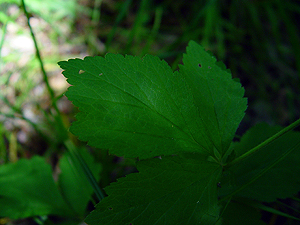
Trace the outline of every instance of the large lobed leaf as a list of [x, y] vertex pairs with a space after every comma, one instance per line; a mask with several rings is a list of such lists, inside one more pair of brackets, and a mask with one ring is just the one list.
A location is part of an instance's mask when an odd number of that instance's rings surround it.
[[[86, 220], [90, 224], [214, 224], [218, 221], [219, 211], [217, 204], [217, 184], [222, 171], [221, 165], [207, 161], [209, 155], [216, 155], [223, 156], [228, 149], [234, 134], [244, 114], [247, 104], [243, 97], [244, 91], [240, 84], [232, 79], [230, 73], [199, 45], [194, 42], [190, 42], [179, 71], [173, 72], [166, 62], [156, 57], [148, 55], [142, 58], [109, 54], [104, 57], [87, 57], [83, 60], [79, 59], [73, 59], [59, 63], [71, 86], [66, 94], [69, 99], [79, 108], [80, 112], [77, 116], [77, 121], [72, 124], [71, 131], [81, 139], [98, 148], [107, 148], [110, 152], [119, 156], [132, 157], [138, 157], [145, 160], [139, 161], [137, 167], [139, 173], [131, 174], [106, 188], [108, 196], [97, 205], [96, 210], [91, 213]], [[151, 157], [166, 155], [160, 158]]]
[[119, 179], [118, 182], [112, 184], [105, 189], [109, 196], [101, 201], [93, 212], [87, 217], [86, 222], [91, 225], [102, 224], [120, 225], [131, 224], [147, 225], [150, 224], [162, 225], [173, 224], [191, 225], [198, 224], [215, 224], [218, 218], [219, 212], [219, 208], [217, 205], [217, 183], [222, 170], [221, 166], [215, 163], [206, 161], [206, 157], [200, 156], [196, 154], [191, 155], [162, 157], [144, 161], [140, 161], [137, 166], [139, 173], [135, 174], [131, 174], [124, 178]]
[[200, 46], [194, 42], [190, 42], [183, 60], [185, 64], [180, 67], [180, 71], [173, 73], [167, 63], [154, 56], [147, 55], [143, 58], [113, 54], [108, 54], [104, 57], [87, 57], [83, 60], [79, 59], [73, 59], [59, 63], [71, 86], [66, 94], [69, 99], [79, 108], [80, 112], [77, 116], [77, 121], [72, 124], [71, 131], [81, 139], [96, 147], [109, 149], [111, 153], [127, 157], [138, 157], [143, 159], [161, 155], [170, 155], [180, 152], [198, 152], [212, 155], [216, 149], [221, 155], [225, 153], [244, 114], [246, 107], [246, 101], [243, 97], [244, 90], [239, 83], [231, 79], [231, 74], [216, 64], [216, 60]]

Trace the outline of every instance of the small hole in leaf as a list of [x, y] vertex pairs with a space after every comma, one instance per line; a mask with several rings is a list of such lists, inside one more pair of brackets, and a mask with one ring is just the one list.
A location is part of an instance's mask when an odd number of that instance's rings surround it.
[[85, 72], [86, 71], [80, 70], [79, 69], [79, 74], [81, 74]]
[[113, 208], [112, 207], [108, 207], [109, 210], [113, 210]]
[[208, 69], [211, 69], [210, 65], [209, 67], [208, 65]]
[[203, 66], [199, 63], [198, 66], [201, 67]]
[[99, 76], [103, 75], [103, 73], [100, 73]]

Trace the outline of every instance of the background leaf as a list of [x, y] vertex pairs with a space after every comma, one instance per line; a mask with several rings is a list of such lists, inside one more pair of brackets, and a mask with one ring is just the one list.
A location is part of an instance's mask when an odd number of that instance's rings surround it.
[[[300, 133], [294, 131], [290, 132], [282, 136], [270, 144], [246, 158], [239, 163], [232, 165], [223, 175], [222, 187], [220, 190], [221, 195], [225, 195], [233, 192], [242, 187], [242, 189], [235, 195], [241, 197], [246, 197], [260, 201], [269, 202], [275, 201], [278, 198], [284, 198], [291, 197], [300, 190], [300, 162], [299, 145], [294, 150], [294, 147], [300, 142]], [[241, 155], [257, 145], [282, 129], [281, 127], [272, 127], [266, 124], [258, 124], [250, 129], [242, 138], [240, 142], [233, 145], [234, 150], [237, 156]]]
[[[69, 205], [76, 212], [79, 217], [83, 217], [86, 212], [87, 205], [91, 198], [93, 192], [93, 188], [89, 184], [89, 182], [83, 171], [78, 168], [82, 168], [81, 167], [80, 163], [70, 156], [70, 152], [66, 152], [59, 162], [59, 165], [61, 172], [59, 176], [59, 181], [58, 183], [62, 194], [64, 198]], [[78, 150], [88, 166], [93, 173], [94, 176], [99, 182], [100, 176], [101, 165], [99, 163], [95, 163], [93, 157], [87, 152], [85, 148], [78, 149]]]
[[46, 164], [45, 160], [40, 157], [36, 156], [29, 160], [23, 158], [16, 163], [4, 165], [0, 166], [0, 217], [8, 217], [12, 219], [16, 219], [36, 216], [53, 214], [57, 215], [66, 216], [74, 215], [74, 214], [61, 196], [54, 182], [50, 165]]
[[106, 192], [109, 196], [105, 198], [97, 205], [95, 210], [87, 217], [86, 222], [91, 225], [98, 224], [140, 224], [195, 224], [199, 223], [204, 224], [215, 224], [218, 218], [219, 212], [219, 208], [217, 205], [217, 185], [218, 179], [221, 173], [221, 168], [218, 164], [206, 161], [206, 157], [195, 154], [180, 156], [173, 156], [158, 158], [139, 162], [137, 166], [139, 173], [129, 175], [125, 178], [121, 178], [116, 182], [105, 188]]

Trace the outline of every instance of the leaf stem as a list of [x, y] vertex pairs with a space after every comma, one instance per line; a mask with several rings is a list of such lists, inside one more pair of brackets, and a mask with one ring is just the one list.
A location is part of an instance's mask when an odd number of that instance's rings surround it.
[[96, 195], [99, 202], [105, 197], [105, 196], [102, 191], [98, 185], [96, 180], [92, 172], [89, 168], [85, 161], [76, 148], [70, 140], [68, 140], [64, 143], [68, 150], [70, 154], [73, 159], [71, 160], [76, 160], [80, 163], [81, 167], [81, 168], [85, 174], [85, 175], [93, 189]]
[[43, 76], [43, 78], [47, 88], [52, 100], [54, 99], [54, 92], [52, 88], [50, 86], [46, 72], [44, 68], [43, 62], [41, 58], [41, 57], [37, 43], [33, 30], [30, 24], [30, 20], [29, 15], [27, 11], [26, 6], [24, 0], [22, 0], [22, 6], [27, 19], [27, 24], [30, 30], [31, 35], [33, 40], [36, 51], [36, 55], [39, 61], [41, 69]]
[[250, 150], [244, 154], [235, 159], [226, 165], [226, 167], [229, 167], [241, 161], [252, 154], [266, 146], [280, 137], [291, 130], [300, 125], [300, 117], [299, 119], [295, 121], [295, 122], [284, 128], [280, 131], [263, 142]]
[[30, 30], [31, 35], [33, 40], [36, 52], [36, 56], [39, 62], [41, 70], [43, 75], [43, 79], [45, 83], [47, 89], [50, 95], [51, 103], [56, 113], [56, 115], [53, 115], [55, 120], [57, 120], [59, 126], [61, 131], [63, 132], [64, 139], [67, 139], [68, 136], [67, 131], [65, 127], [59, 110], [56, 103], [57, 99], [55, 98], [55, 94], [49, 83], [47, 74], [45, 70], [44, 66], [40, 53], [38, 45], [36, 40], [35, 35], [32, 28], [30, 24], [30, 18], [28, 12], [26, 8], [25, 1], [23, 0], [21, 0], [22, 6], [27, 19], [27, 24]]
[[[48, 79], [40, 53], [36, 39], [32, 28], [30, 24], [30, 19], [26, 7], [24, 0], [21, 0], [22, 6], [27, 19], [27, 24], [29, 28], [36, 51], [36, 56], [40, 64], [40, 67], [43, 75], [43, 79], [46, 85], [48, 91], [50, 95], [52, 105], [57, 115], [53, 115], [61, 129], [59, 129], [63, 132], [65, 143], [64, 143], [73, 158], [73, 160], [78, 160], [85, 174], [93, 188], [99, 201], [100, 201], [104, 198], [104, 194], [102, 192], [100, 188], [97, 184], [97, 182], [89, 168], [80, 154], [73, 145], [71, 141], [68, 138], [67, 130], [66, 130], [62, 120], [61, 115], [56, 103], [57, 99], [56, 97], [55, 99], [55, 94], [49, 83]], [[21, 118], [27, 121], [37, 130], [38, 130], [36, 125], [29, 120], [24, 117]], [[19, 109], [16, 111], [20, 113]]]
[[239, 192], [254, 182], [266, 173], [272, 168], [283, 160], [289, 154], [296, 149], [298, 149], [300, 145], [300, 141], [291, 148], [287, 151], [282, 154], [280, 158], [279, 158], [274, 162], [268, 166], [264, 169], [258, 174], [248, 182], [245, 184], [241, 186], [230, 194], [220, 199], [219, 198], [219, 202], [223, 201], [229, 198], [231, 198]]

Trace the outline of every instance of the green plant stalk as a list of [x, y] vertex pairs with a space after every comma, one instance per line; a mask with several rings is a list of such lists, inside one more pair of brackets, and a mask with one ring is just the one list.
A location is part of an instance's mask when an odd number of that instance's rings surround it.
[[280, 14], [282, 19], [285, 24], [291, 45], [292, 45], [292, 48], [291, 48], [294, 52], [296, 68], [298, 72], [299, 75], [300, 71], [300, 53], [299, 38], [298, 29], [295, 25], [293, 20], [291, 18], [286, 12], [287, 10], [282, 7], [282, 1], [277, 0], [276, 2], [278, 5], [279, 14]]
[[[273, 163], [267, 167], [260, 173], [249, 181], [249, 182], [243, 185], [236, 190], [234, 191], [230, 194], [224, 197], [219, 200], [220, 202], [229, 199], [227, 198], [232, 198], [235, 194], [239, 192], [245, 188], [256, 180], [258, 179], [271, 169], [273, 167], [280, 162], [290, 153], [296, 149], [300, 146], [300, 141], [296, 144], [286, 152], [278, 159]], [[275, 136], [274, 134], [273, 138]]]
[[60, 126], [64, 131], [65, 129], [65, 135], [63, 136], [67, 137], [67, 132], [65, 128], [64, 127], [63, 122], [61, 118], [59, 110], [57, 106], [54, 92], [49, 83], [48, 78], [46, 72], [44, 68], [43, 61], [42, 61], [38, 45], [32, 28], [30, 24], [30, 20], [29, 15], [27, 11], [26, 6], [24, 0], [21, 1], [23, 9], [27, 19], [27, 24], [30, 30], [31, 35], [33, 40], [36, 51], [36, 55], [38, 60], [39, 61], [41, 70], [43, 75], [43, 79], [45, 83], [51, 99], [52, 105], [57, 114], [56, 116], [60, 124]]
[[278, 200], [277, 199], [276, 203], [282, 205], [287, 208], [291, 209], [292, 210], [300, 215], [300, 210], [299, 210], [294, 207], [282, 202]]
[[6, 145], [7, 144], [3, 141], [5, 140], [4, 137], [6, 137], [6, 133], [3, 125], [1, 123], [0, 126], [0, 136], [1, 134], [0, 143], [0, 166], [2, 163], [6, 163], [7, 161]]
[[26, 6], [24, 0], [21, 1], [23, 9], [27, 19], [27, 24], [30, 30], [31, 35], [33, 40], [36, 51], [36, 55], [40, 64], [41, 69], [43, 76], [44, 81], [46, 85], [48, 91], [50, 95], [52, 102], [54, 98], [54, 92], [49, 83], [48, 78], [46, 72], [44, 68], [43, 61], [42, 61], [38, 46], [33, 30], [30, 24], [30, 20], [29, 15], [27, 11]]
[[[58, 122], [62, 132], [64, 132], [64, 136], [67, 140], [68, 134], [67, 136], [67, 131], [64, 126], [59, 110], [56, 104], [56, 100], [54, 92], [49, 83], [48, 79], [39, 50], [36, 39], [29, 20], [29, 15], [26, 9], [26, 6], [24, 0], [21, 1], [27, 20], [27, 23], [29, 27], [32, 38], [33, 39], [36, 51], [36, 55], [39, 61], [44, 81], [49, 92], [52, 103], [52, 105], [57, 114], [55, 118]], [[70, 152], [72, 156], [77, 158], [77, 159], [80, 163], [84, 171], [94, 190], [96, 194], [99, 201], [104, 198], [104, 196], [97, 184], [97, 183], [94, 177], [84, 161], [80, 154], [73, 148], [72, 148], [70, 140], [69, 140], [65, 142], [65, 145]]]
[[97, 30], [97, 25], [100, 19], [100, 12], [99, 7], [101, 6], [102, 0], [96, 0], [94, 3], [93, 9], [91, 15], [91, 22], [87, 28], [87, 34], [88, 32], [87, 38], [87, 42], [90, 53], [94, 55], [98, 54], [103, 50], [99, 46], [97, 38], [97, 33], [96, 35], [95, 30]]
[[142, 55], [149, 53], [149, 50], [152, 44], [158, 33], [160, 27], [163, 11], [164, 10], [160, 7], [158, 7], [155, 11], [155, 16], [153, 26], [147, 42], [144, 48], [143, 47]]
[[[78, 172], [80, 172], [78, 168], [81, 168], [81, 163], [78, 167], [77, 165], [79, 164], [75, 164], [73, 163], [77, 162], [79, 163], [77, 159], [76, 162], [74, 156], [70, 154], [70, 155], [67, 155], [68, 162], [73, 171], [77, 177], [78, 178], [80, 178], [80, 173]], [[84, 187], [82, 187], [82, 191], [86, 193], [88, 193], [87, 186], [88, 185], [84, 185]], [[90, 199], [93, 205], [96, 205], [97, 203], [92, 197], [91, 195], [90, 198]], [[73, 206], [74, 205], [70, 204], [68, 200], [67, 201], [74, 212], [76, 211]], [[68, 152], [70, 153], [70, 151]]]
[[123, 4], [123, 6], [120, 11], [116, 19], [112, 29], [108, 35], [105, 45], [106, 46], [106, 50], [108, 51], [111, 43], [113, 39], [116, 32], [117, 27], [120, 23], [128, 11], [129, 7], [131, 4], [132, 0], [126, 0]]
[[[189, 32], [188, 33], [195, 29], [195, 28], [199, 26], [199, 24], [201, 21], [202, 17], [204, 17], [206, 13], [207, 10], [210, 10], [207, 8], [211, 7], [212, 4], [216, 4], [216, 1], [218, 0], [210, 0], [205, 2], [204, 1], [205, 5], [198, 8], [198, 12], [194, 17], [191, 22], [189, 27], [188, 28]], [[183, 34], [187, 36], [185, 31], [185, 33]]]
[[9, 155], [8, 153], [9, 158], [9, 162], [16, 162], [18, 160], [17, 151], [17, 141], [16, 132], [11, 132], [9, 136], [9, 145], [8, 149]]
[[223, 208], [219, 215], [219, 217], [217, 221], [218, 222], [222, 217], [226, 209], [231, 201], [232, 198], [230, 197], [227, 201], [225, 206]]
[[284, 128], [280, 131], [260, 144], [250, 150], [244, 154], [235, 159], [226, 165], [225, 166], [225, 167], [229, 167], [232, 165], [237, 163], [241, 161], [252, 154], [266, 146], [274, 141], [283, 135], [291, 130], [292, 130], [296, 127], [300, 125], [300, 117], [299, 119], [295, 121], [295, 122]]
[[80, 164], [82, 169], [85, 174], [97, 197], [99, 202], [105, 197], [105, 196], [102, 191], [98, 185], [96, 180], [88, 166], [85, 161], [77, 150], [73, 144], [70, 140], [66, 140], [68, 141], [65, 141], [65, 145], [70, 153], [74, 161], [76, 158]]
[[18, 118], [23, 120], [30, 124], [39, 135], [45, 140], [49, 143], [50, 142], [49, 138], [45, 135], [43, 133], [34, 122], [33, 122], [29, 119], [23, 116], [21, 112], [20, 114], [19, 111], [14, 112], [17, 114], [7, 114], [0, 112], [0, 115], [2, 115], [6, 118], [14, 118], [12, 119]]
[[45, 224], [45, 223], [48, 218], [48, 216], [44, 215], [46, 216], [38, 216], [34, 217], [34, 221], [38, 224], [41, 225]]
[[8, 22], [6, 20], [6, 22], [3, 26], [2, 37], [0, 41], [0, 59], [1, 57], [1, 51], [4, 43], [5, 35], [7, 30], [7, 26]]
[[141, 0], [140, 3], [139, 9], [135, 18], [135, 20], [133, 26], [133, 27], [130, 32], [129, 35], [127, 42], [127, 44], [125, 48], [125, 52], [131, 52], [129, 51], [134, 41], [136, 41], [137, 46], [139, 45], [141, 38], [141, 34], [140, 30], [142, 29], [144, 21], [143, 22], [143, 17], [145, 13], [146, 15], [146, 10], [149, 4], [149, 1], [147, 0]]
[[213, 3], [215, 4], [210, 4], [210, 5], [206, 10], [205, 20], [205, 24], [203, 30], [203, 32], [202, 45], [206, 47], [209, 46], [210, 42], [210, 39], [215, 35], [216, 29], [217, 24], [219, 20], [218, 17], [219, 16], [218, 5], [217, 7], [218, 2]]
[[296, 197], [292, 197], [291, 199], [298, 202], [299, 203], [300, 203], [300, 199]]
[[10, 103], [8, 99], [4, 96], [3, 97], [0, 93], [0, 100], [1, 100], [15, 112], [19, 114], [22, 114], [21, 110], [16, 107]]
[[102, 2], [102, 0], [95, 0], [93, 9], [91, 17], [91, 20], [94, 26], [96, 26], [100, 19], [100, 10], [97, 9], [101, 6]]
[[[201, 33], [201, 37], [204, 37], [203, 30], [204, 29], [199, 29], [199, 24], [203, 16], [204, 17], [207, 13], [207, 9], [208, 11], [211, 6], [211, 4], [215, 4], [216, 0], [210, 0], [206, 2], [204, 6], [200, 7], [199, 8], [197, 15], [194, 17], [190, 24], [183, 32], [183, 34], [178, 37], [175, 42], [170, 45], [166, 45], [166, 47], [162, 49], [162, 52], [169, 52], [173, 50], [171, 49], [176, 49], [182, 43], [192, 39], [197, 39]], [[173, 54], [177, 56], [179, 55], [180, 54], [181, 56], [182, 52], [177, 52]], [[176, 67], [174, 66], [172, 66], [172, 69]]]
[[220, 59], [224, 59], [226, 51], [225, 42], [225, 35], [223, 31], [224, 23], [219, 22], [216, 26], [216, 34], [215, 34], [217, 41], [217, 47], [218, 57], [220, 57]]

